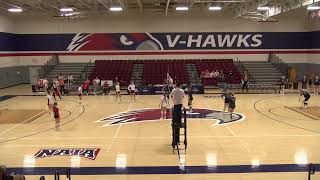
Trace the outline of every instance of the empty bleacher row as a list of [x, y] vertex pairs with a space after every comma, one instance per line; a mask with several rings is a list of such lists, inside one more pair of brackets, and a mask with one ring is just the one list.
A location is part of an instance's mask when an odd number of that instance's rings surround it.
[[[219, 81], [236, 84], [240, 83], [241, 75], [234, 64], [232, 59], [224, 59], [220, 60], [214, 59], [206, 60], [193, 59], [195, 60], [96, 60], [95, 65], [89, 77], [90, 81], [96, 77], [99, 77], [99, 79], [108, 80], [113, 80], [117, 77], [121, 84], [122, 85], [127, 85], [130, 83], [132, 71], [133, 64], [139, 64], [143, 66], [143, 71], [141, 79], [142, 84], [147, 85], [151, 84], [153, 85], [158, 84], [162, 84], [166, 78], [167, 71], [169, 72], [171, 77], [177, 82], [185, 84], [189, 84], [192, 77], [188, 74], [186, 66], [188, 64], [194, 64], [197, 69], [197, 73], [200, 74], [205, 71], [212, 71], [216, 70], [225, 72], [225, 78], [221, 79], [213, 78], [208, 77], [202, 78], [203, 85], [216, 85]], [[232, 72], [232, 78], [226, 75]]]

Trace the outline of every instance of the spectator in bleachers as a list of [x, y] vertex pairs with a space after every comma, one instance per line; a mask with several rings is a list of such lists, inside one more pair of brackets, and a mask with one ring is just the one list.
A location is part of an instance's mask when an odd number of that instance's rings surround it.
[[212, 71], [211, 70], [210, 75], [211, 78], [214, 77], [214, 71]]
[[224, 80], [225, 76], [224, 78], [224, 73], [222, 69], [219, 74], [219, 78], [221, 81], [225, 81]]
[[71, 75], [69, 75], [67, 79], [67, 83], [71, 85], [73, 81], [73, 76]]
[[216, 70], [213, 77], [216, 78], [220, 77], [219, 76], [219, 72], [220, 71]]
[[94, 91], [94, 95], [96, 95], [100, 85], [100, 80], [97, 76], [93, 81]]
[[201, 71], [201, 78], [205, 77], [205, 71]]
[[205, 77], [210, 77], [210, 72], [207, 68], [205, 71]]
[[231, 80], [233, 78], [233, 74], [232, 70], [230, 70], [228, 76]]

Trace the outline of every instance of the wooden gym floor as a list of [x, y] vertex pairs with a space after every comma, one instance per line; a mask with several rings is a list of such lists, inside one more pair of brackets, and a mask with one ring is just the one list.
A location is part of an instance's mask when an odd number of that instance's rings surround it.
[[[22, 85], [0, 90], [0, 111], [16, 111], [15, 116], [16, 120], [10, 121], [1, 113], [0, 118], [0, 164], [7, 165], [9, 171], [23, 171], [28, 174], [27, 179], [39, 179], [41, 174], [53, 174], [56, 169], [72, 167], [72, 179], [86, 180], [91, 179], [134, 180], [147, 179], [190, 179], [254, 180], [285, 179], [296, 180], [307, 179], [306, 165], [310, 163], [319, 164], [320, 158], [320, 127], [319, 104], [320, 96], [312, 96], [309, 103], [310, 109], [300, 109], [302, 105], [297, 94], [287, 94], [283, 96], [272, 94], [236, 94], [237, 102], [236, 113], [243, 116], [241, 120], [230, 123], [218, 124], [217, 120], [196, 118], [188, 121], [188, 149], [186, 154], [182, 153], [179, 158], [177, 153], [173, 154], [171, 146], [171, 131], [170, 120], [143, 121], [128, 123], [120, 117], [121, 123], [109, 125], [114, 120], [119, 120], [119, 116], [111, 116], [118, 113], [149, 108], [158, 108], [160, 96], [137, 96], [137, 102], [131, 102], [128, 96], [122, 96], [123, 102], [115, 104], [113, 96], [85, 96], [80, 104], [77, 96], [68, 96], [58, 101], [62, 119], [62, 131], [56, 132], [54, 128], [54, 122], [48, 113], [41, 113], [43, 109], [47, 109], [45, 96], [20, 96], [30, 94], [30, 86]], [[78, 149], [101, 149], [94, 160], [85, 157], [71, 156], [58, 156], [39, 158], [33, 156], [42, 149]], [[194, 108], [222, 110], [223, 106], [223, 99], [216, 97], [206, 98], [202, 95], [194, 95]], [[33, 111], [31, 116], [40, 115], [30, 121], [30, 116], [24, 113]], [[221, 113], [222, 120], [230, 117]], [[46, 179], [53, 179], [53, 175], [46, 175]], [[315, 175], [312, 179], [320, 179], [320, 175]], [[6, 95], [20, 95], [18, 96], [4, 96]]]

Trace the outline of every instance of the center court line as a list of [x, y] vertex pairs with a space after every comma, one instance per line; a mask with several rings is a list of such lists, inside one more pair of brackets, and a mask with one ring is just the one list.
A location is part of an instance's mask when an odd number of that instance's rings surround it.
[[[109, 148], [108, 146], [107, 152], [111, 152], [110, 151], [113, 145], [114, 144], [119, 132], [121, 128], [122, 124], [120, 124], [119, 127], [118, 127], [116, 132], [113, 138], [112, 139], [112, 143], [111, 141]], [[130, 111], [131, 107], [132, 107], [133, 103], [131, 102], [127, 110], [128, 111]]]
[[[232, 136], [237, 136], [235, 132], [227, 125], [222, 126], [227, 128], [226, 129], [229, 131], [230, 134], [232, 134]], [[209, 109], [211, 109], [210, 105], [207, 103], [205, 99], [202, 99], [202, 100], [206, 105]]]
[[49, 110], [44, 110], [35, 115], [23, 121], [23, 122], [16, 125], [12, 127], [7, 129], [1, 133], [0, 132], [0, 136], [10, 131], [19, 126], [23, 124], [31, 119], [36, 117], [42, 113], [44, 113], [44, 112]]

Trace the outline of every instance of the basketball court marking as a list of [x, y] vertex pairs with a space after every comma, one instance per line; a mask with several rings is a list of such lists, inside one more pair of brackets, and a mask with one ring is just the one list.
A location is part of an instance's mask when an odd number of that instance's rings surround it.
[[[122, 125], [121, 123], [119, 126], [120, 127], [118, 127], [116, 132], [112, 139], [112, 140], [107, 150], [107, 152], [111, 152], [110, 151], [112, 147], [115, 142], [119, 132]], [[133, 103], [131, 102], [127, 110], [128, 111], [130, 111], [131, 107], [132, 107]]]
[[79, 147], [77, 146], [82, 147], [102, 147], [100, 146], [106, 147], [110, 147], [110, 145], [106, 144], [29, 144], [27, 145], [7, 145], [1, 146], [1, 148], [5, 148], [20, 147], [45, 147], [43, 146], [48, 147], [60, 147], [58, 148], [65, 147]]
[[31, 117], [23, 121], [21, 122], [23, 123], [16, 124], [16, 125], [12, 127], [7, 129], [1, 133], [0, 132], [0, 136], [3, 135], [8, 132], [20, 126], [26, 122], [38, 116], [46, 111], [47, 111], [49, 110], [44, 110]]
[[[22, 136], [10, 139], [7, 139], [3, 141], [0, 141], [0, 144], [12, 141], [18, 140], [26, 137], [30, 137], [36, 135], [49, 131], [55, 129], [55, 127], [51, 127], [53, 128], [50, 128], [37, 132], [30, 134], [29, 134]], [[86, 106], [82, 105], [81, 104], [82, 110], [77, 116], [62, 124], [59, 126], [63, 126], [72, 122], [77, 119], [81, 116], [82, 116], [85, 111], [85, 107]], [[78, 103], [78, 102], [72, 100], [68, 100], [70, 101]]]
[[320, 120], [319, 117], [317, 117], [313, 115], [306, 112], [300, 110], [296, 108], [293, 108], [288, 106], [284, 106], [284, 107], [289, 109], [295, 112], [297, 112], [311, 119], [316, 120]]
[[272, 114], [281, 118], [291, 119], [305, 121], [315, 121], [312, 119], [304, 119], [289, 117], [280, 115], [275, 113], [274, 110], [279, 109], [287, 109], [284, 107], [277, 107], [269, 109], [269, 112]]
[[295, 125], [285, 122], [282, 121], [269, 116], [264, 113], [257, 108], [257, 105], [258, 103], [264, 101], [262, 100], [270, 99], [275, 97], [277, 96], [274, 96], [270, 97], [262, 98], [258, 100], [254, 103], [254, 107], [255, 111], [259, 113], [261, 115], [268, 118], [269, 119], [285, 125], [295, 128], [300, 129], [307, 131], [316, 133], [320, 133], [320, 131], [310, 129]]

